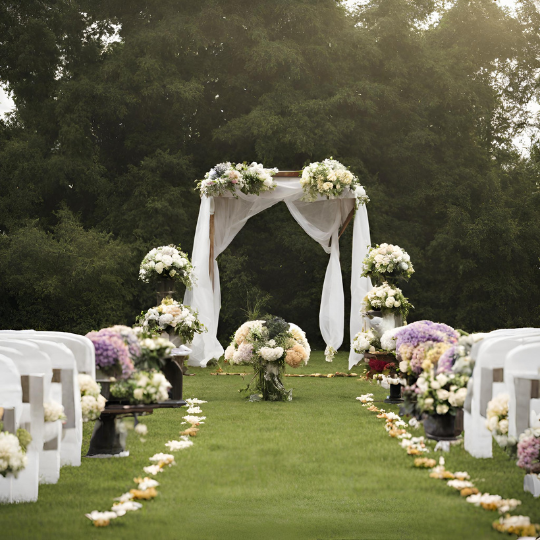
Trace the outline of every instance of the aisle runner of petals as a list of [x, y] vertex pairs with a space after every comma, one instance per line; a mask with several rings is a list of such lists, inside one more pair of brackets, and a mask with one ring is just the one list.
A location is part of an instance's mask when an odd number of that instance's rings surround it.
[[[445, 469], [444, 457], [440, 457], [438, 466], [435, 459], [424, 457], [415, 457], [414, 466], [418, 468], [430, 469], [430, 478], [445, 480], [448, 486], [460, 492], [461, 496], [469, 503], [487, 510], [496, 511], [503, 515], [493, 523], [493, 528], [501, 532], [514, 534], [520, 537], [536, 537], [540, 532], [540, 525], [532, 524], [528, 516], [512, 516], [507, 513], [516, 509], [522, 502], [515, 499], [504, 499], [500, 496], [487, 493], [480, 493], [471, 481], [468, 472], [457, 472], [453, 473]], [[426, 446], [424, 437], [414, 437], [406, 428], [419, 429], [420, 423], [413, 417], [407, 424], [398, 414], [377, 408], [374, 404], [373, 394], [366, 394], [356, 398], [368, 411], [377, 413], [377, 418], [386, 421], [385, 428], [390, 437], [398, 439], [401, 447], [405, 449], [409, 455], [419, 456], [430, 451]]]
[[[161, 484], [153, 478], [145, 477], [143, 478], [134, 478], [134, 482], [137, 486], [116, 499], [110, 511], [101, 512], [94, 511], [86, 515], [96, 527], [107, 527], [112, 520], [125, 515], [129, 512], [138, 510], [143, 507], [139, 501], [151, 500], [158, 495], [156, 488]], [[199, 430], [198, 425], [203, 424], [206, 417], [202, 416], [194, 416], [203, 413], [199, 405], [208, 402], [194, 398], [185, 400], [189, 406], [187, 413], [183, 418], [182, 424], [191, 424], [190, 428], [180, 433], [180, 440], [169, 441], [164, 445], [172, 452], [183, 450], [194, 445], [190, 438], [196, 436]], [[158, 453], [148, 459], [151, 464], [143, 468], [145, 474], [155, 476], [176, 464], [173, 454]], [[140, 435], [145, 435], [148, 429], [142, 424], [138, 424], [135, 431]]]

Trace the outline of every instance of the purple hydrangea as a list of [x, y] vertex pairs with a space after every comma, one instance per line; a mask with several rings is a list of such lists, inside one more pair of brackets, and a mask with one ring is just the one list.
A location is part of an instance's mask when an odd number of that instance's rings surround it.
[[449, 326], [443, 323], [437, 323], [426, 320], [412, 323], [404, 327], [395, 334], [396, 338], [396, 350], [399, 350], [400, 346], [406, 344], [415, 347], [422, 343], [429, 341], [436, 342], [457, 342], [459, 337], [459, 333]]
[[128, 378], [134, 370], [134, 366], [130, 356], [129, 349], [120, 335], [116, 332], [107, 329], [103, 329], [98, 332], [91, 332], [86, 335], [94, 344], [96, 360], [96, 366], [106, 372], [111, 370], [117, 366], [121, 368], [122, 374], [122, 378]]
[[454, 345], [444, 352], [440, 357], [437, 366], [437, 374], [449, 372], [451, 371], [454, 364], [458, 357], [457, 350], [458, 352], [458, 346]]

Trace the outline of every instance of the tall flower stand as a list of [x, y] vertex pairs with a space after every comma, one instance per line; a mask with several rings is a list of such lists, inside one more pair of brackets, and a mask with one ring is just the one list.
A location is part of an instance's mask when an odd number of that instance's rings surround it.
[[392, 404], [401, 404], [405, 401], [401, 396], [402, 384], [389, 384], [390, 393], [384, 401], [385, 403]]

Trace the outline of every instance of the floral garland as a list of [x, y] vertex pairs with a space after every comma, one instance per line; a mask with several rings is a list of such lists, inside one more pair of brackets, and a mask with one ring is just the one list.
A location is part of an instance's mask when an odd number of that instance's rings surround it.
[[[424, 437], [415, 437], [406, 428], [417, 429], [421, 424], [413, 417], [407, 424], [398, 414], [377, 408], [373, 403], [373, 394], [366, 394], [356, 398], [368, 411], [377, 413], [377, 419], [385, 419], [385, 429], [390, 437], [398, 439], [400, 446], [406, 450], [408, 455], [414, 456], [414, 467], [421, 469], [430, 469], [430, 478], [446, 481], [448, 486], [459, 492], [462, 497], [466, 498], [466, 502], [489, 511], [496, 511], [500, 514], [506, 514], [491, 524], [496, 531], [523, 536], [536, 537], [540, 531], [540, 525], [531, 523], [529, 516], [510, 516], [508, 512], [514, 511], [522, 502], [515, 499], [505, 499], [498, 495], [492, 495], [488, 493], [481, 493], [474, 485], [466, 471], [453, 472], [446, 470], [444, 457], [440, 457], [438, 466], [435, 459], [420, 456], [430, 451], [425, 444]], [[538, 437], [540, 437], [540, 429], [538, 429]]]
[[362, 276], [372, 278], [380, 282], [399, 277], [408, 280], [414, 272], [413, 266], [410, 260], [410, 256], [403, 249], [396, 245], [384, 243], [371, 248], [363, 262], [363, 269]]
[[198, 313], [189, 306], [183, 305], [176, 301], [170, 298], [165, 298], [159, 306], [149, 309], [146, 313], [142, 313], [138, 320], [143, 329], [151, 333], [160, 332], [171, 332], [181, 337], [184, 343], [192, 343], [195, 334], [206, 332], [206, 327], [202, 324], [198, 318]]
[[[146, 476], [133, 478], [136, 487], [116, 498], [111, 510], [103, 512], [93, 511], [84, 515], [91, 521], [95, 527], [108, 527], [112, 521], [131, 512], [140, 510], [143, 505], [140, 501], [147, 501], [156, 498], [158, 493], [159, 482], [153, 478]], [[193, 443], [190, 439], [198, 434], [199, 429], [197, 426], [204, 422], [198, 420], [206, 417], [189, 416], [192, 426], [183, 432], [179, 440], [168, 441], [165, 445], [171, 452], [177, 452], [192, 447]], [[156, 476], [176, 464], [174, 454], [158, 453], [149, 458], [150, 465], [143, 468], [144, 473], [152, 476]], [[185, 400], [189, 406], [188, 412], [194, 408], [201, 412], [199, 405], [208, 402], [194, 398]]]
[[382, 285], [374, 287], [366, 296], [363, 301], [363, 308], [362, 312], [365, 314], [369, 311], [379, 311], [391, 313], [401, 313], [405, 319], [411, 308], [415, 308], [403, 294], [400, 289], [391, 285], [384, 281]]
[[97, 420], [105, 408], [106, 400], [104, 396], [100, 395], [101, 387], [90, 375], [84, 374], [78, 374], [78, 381], [81, 397], [81, 405], [83, 422], [93, 421]]
[[166, 278], [181, 282], [190, 290], [195, 282], [194, 268], [187, 254], [181, 251], [180, 246], [172, 245], [154, 248], [146, 254], [141, 263], [139, 273], [139, 279], [147, 283], [153, 280]]
[[319, 196], [323, 196], [329, 199], [334, 199], [340, 197], [346, 189], [350, 190], [355, 196], [357, 206], [365, 204], [370, 200], [365, 190], [357, 177], [338, 161], [331, 158], [320, 162], [315, 162], [310, 164], [303, 169], [300, 182], [304, 192], [303, 200], [307, 202], [315, 202]]
[[236, 191], [239, 190], [245, 194], [254, 194], [258, 195], [262, 192], [274, 190], [277, 184], [271, 179], [278, 172], [278, 168], [267, 169], [261, 164], [254, 162], [249, 165], [245, 162], [236, 164], [228, 162], [216, 164], [206, 175], [203, 180], [197, 182], [196, 190], [199, 190], [201, 196], [219, 196], [223, 195], [228, 191], [236, 196]]

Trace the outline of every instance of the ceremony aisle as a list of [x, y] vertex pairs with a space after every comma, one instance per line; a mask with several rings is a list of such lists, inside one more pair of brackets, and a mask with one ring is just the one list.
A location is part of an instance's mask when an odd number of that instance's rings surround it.
[[[145, 503], [142, 509], [115, 520], [106, 528], [96, 528], [84, 515], [93, 510], [108, 510], [114, 499], [135, 486], [132, 478], [142, 476], [149, 457], [158, 452], [169, 452], [164, 443], [179, 437], [184, 410], [159, 410], [141, 421], [149, 427], [144, 442], [131, 430], [128, 438], [129, 458], [84, 459], [81, 468], [64, 468], [58, 485], [41, 485], [38, 503], [0, 506], [0, 537], [7, 540], [116, 539], [120, 540], [233, 539], [406, 539], [505, 538], [490, 526], [499, 514], [474, 507], [442, 481], [431, 479], [427, 470], [413, 468], [413, 459], [385, 432], [383, 424], [354, 398], [370, 391], [381, 402], [388, 391], [355, 378], [284, 378], [285, 387], [293, 389], [293, 402], [247, 402], [238, 392], [251, 377], [211, 375], [215, 368], [189, 369], [197, 375], [185, 379], [185, 396], [209, 401], [201, 407], [206, 418], [192, 447], [175, 453], [176, 465], [157, 475], [159, 496]], [[494, 459], [475, 460], [457, 446], [445, 455], [447, 470], [467, 471], [480, 490], [523, 501], [516, 514], [529, 515], [533, 522], [540, 522], [540, 507], [530, 494], [523, 493], [523, 473], [494, 445]], [[347, 354], [339, 353], [331, 364], [325, 362], [323, 352], [314, 352], [309, 364], [294, 373], [327, 373], [347, 370]], [[86, 424], [84, 452], [88, 446], [92, 424]], [[229, 371], [248, 371], [238, 365]], [[377, 403], [388, 411], [397, 408]], [[439, 457], [432, 451], [427, 457]]]

